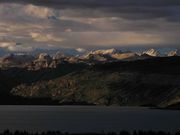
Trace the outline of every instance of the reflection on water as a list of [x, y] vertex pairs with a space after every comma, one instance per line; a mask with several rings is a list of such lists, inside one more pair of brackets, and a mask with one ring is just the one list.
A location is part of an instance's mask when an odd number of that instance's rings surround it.
[[131, 107], [104, 107], [86, 106], [88, 107], [82, 106], [0, 106], [0, 130], [9, 129], [14, 130], [18, 129], [19, 130], [40, 131], [51, 130], [58, 130], [72, 132], [91, 132], [114, 131], [119, 131], [123, 129], [128, 130], [142, 129], [145, 130], [153, 129], [153, 130], [176, 131], [180, 131], [180, 111], [164, 110], [158, 110], [145, 108]]

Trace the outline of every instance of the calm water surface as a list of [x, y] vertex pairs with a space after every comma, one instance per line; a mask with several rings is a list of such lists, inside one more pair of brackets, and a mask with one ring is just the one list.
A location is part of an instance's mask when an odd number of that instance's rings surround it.
[[123, 129], [128, 130], [140, 129], [149, 130], [151, 129], [156, 130], [161, 130], [174, 132], [175, 131], [180, 131], [180, 111], [164, 110], [158, 110], [145, 108], [131, 107], [104, 107], [86, 106], [88, 107], [82, 106], [0, 106], [0, 131], [6, 129], [17, 130], [15, 129], [22, 130], [35, 131], [58, 130], [72, 132], [91, 132], [114, 131], [119, 131]]

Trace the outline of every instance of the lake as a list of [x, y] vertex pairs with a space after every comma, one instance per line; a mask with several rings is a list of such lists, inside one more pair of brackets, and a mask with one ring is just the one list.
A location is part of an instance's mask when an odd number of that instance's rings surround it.
[[123, 129], [128, 130], [133, 130], [137, 129], [150, 130], [150, 129], [157, 130], [172, 131], [170, 132], [180, 131], [180, 111], [170, 110], [161, 110], [151, 109], [139, 107], [108, 107], [86, 106], [0, 106], [0, 131], [5, 129], [16, 130], [20, 130], [37, 131], [58, 130], [72, 132], [96, 132], [109, 131], [113, 131], [117, 132]]

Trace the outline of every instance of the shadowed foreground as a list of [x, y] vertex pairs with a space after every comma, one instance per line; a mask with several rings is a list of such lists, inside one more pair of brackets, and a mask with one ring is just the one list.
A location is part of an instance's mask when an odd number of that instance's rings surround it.
[[25, 131], [21, 131], [15, 130], [17, 131], [12, 132], [8, 130], [3, 131], [5, 132], [0, 133], [0, 135], [180, 135], [180, 132], [173, 133], [160, 131], [144, 131], [142, 130], [130, 132], [124, 130], [119, 132], [119, 133], [112, 132], [106, 133], [102, 133], [104, 132], [100, 133], [71, 133], [65, 132], [65, 133], [58, 131], [50, 131], [39, 133], [38, 132], [34, 133]]
[[56, 68], [51, 68], [35, 70], [29, 70], [26, 68], [22, 68], [14, 67], [6, 69], [0, 69], [0, 104], [3, 105], [70, 105], [105, 105], [109, 106], [113, 105], [120, 106], [149, 106], [172, 109], [180, 109], [180, 69], [180, 56], [178, 57], [169, 57], [151, 58], [142, 60], [130, 61], [119, 61], [103, 63], [98, 63], [89, 65], [82, 63], [67, 63], [61, 64]]

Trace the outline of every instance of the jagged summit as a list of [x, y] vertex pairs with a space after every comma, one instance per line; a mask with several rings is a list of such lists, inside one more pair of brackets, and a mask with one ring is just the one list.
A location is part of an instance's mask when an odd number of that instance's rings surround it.
[[148, 50], [143, 52], [142, 54], [146, 54], [150, 56], [158, 57], [161, 56], [160, 52], [155, 49], [150, 49]]
[[42, 53], [38, 55], [38, 60], [51, 59], [51, 56], [49, 54], [45, 53]]
[[155, 57], [174, 56], [180, 56], [180, 52], [178, 49], [170, 51], [170, 52], [165, 54], [154, 49], [150, 49], [146, 51], [137, 53], [134, 51], [122, 51], [112, 48], [113, 49], [108, 49], [96, 50], [88, 52], [86, 50], [83, 54], [83, 50], [79, 49], [79, 50], [82, 54], [83, 55], [70, 55], [66, 54], [62, 51], [58, 51], [52, 54], [53, 53], [50, 54], [46, 52], [42, 53], [39, 53], [36, 57], [31, 54], [20, 54], [14, 53], [16, 54], [10, 54], [3, 57], [0, 57], [0, 67], [11, 67], [15, 66], [20, 67], [29, 67], [27, 68], [32, 69], [51, 68], [55, 68], [62, 64], [63, 63], [82, 63], [89, 64], [102, 63], [116, 61], [131, 61], [138, 60], [147, 59]]

